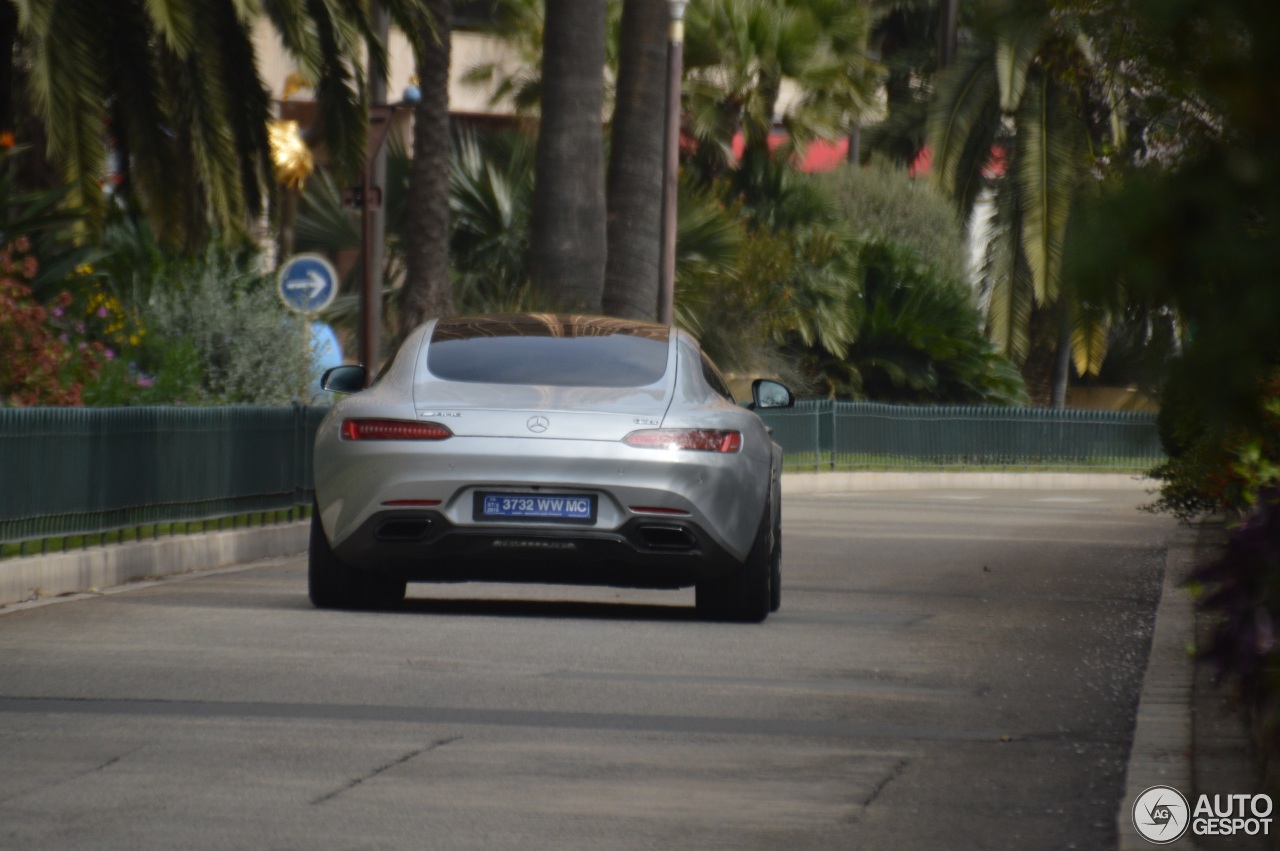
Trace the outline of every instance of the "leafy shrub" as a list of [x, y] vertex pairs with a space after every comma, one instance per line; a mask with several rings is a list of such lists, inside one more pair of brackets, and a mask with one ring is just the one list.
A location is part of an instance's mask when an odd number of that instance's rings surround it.
[[73, 295], [64, 291], [57, 296], [51, 308], [47, 308], [35, 299], [30, 283], [39, 273], [39, 264], [29, 240], [21, 236], [0, 251], [0, 404], [14, 406], [77, 406], [82, 404], [85, 385], [96, 378], [111, 354], [100, 342], [86, 338], [83, 324], [60, 330], [56, 321], [62, 318], [73, 302]]
[[1253, 410], [1246, 415], [1224, 418], [1219, 410], [1210, 407], [1199, 387], [1198, 375], [1181, 362], [1175, 363], [1161, 395], [1161, 409], [1157, 423], [1168, 460], [1151, 471], [1152, 477], [1161, 480], [1160, 497], [1147, 509], [1168, 512], [1185, 521], [1218, 511], [1244, 513], [1258, 504], [1260, 493], [1280, 485], [1280, 369], [1256, 387]]
[[857, 258], [862, 273], [853, 342], [837, 358], [810, 351], [810, 357], [832, 395], [902, 403], [1025, 404], [1026, 395], [1020, 375], [983, 335], [981, 318], [971, 288], [952, 278], [907, 246], [886, 240], [869, 242], [862, 247]]
[[1231, 534], [1223, 557], [1196, 570], [1187, 581], [1204, 585], [1206, 592], [1199, 604], [1202, 609], [1217, 615], [1207, 644], [1200, 652], [1200, 657], [1214, 665], [1218, 680], [1230, 682], [1239, 703], [1251, 715], [1253, 735], [1264, 759], [1272, 762], [1268, 785], [1273, 791], [1277, 784], [1274, 760], [1280, 752], [1280, 649], [1275, 638], [1280, 617], [1280, 491], [1273, 489], [1261, 493], [1255, 513]]
[[829, 186], [846, 225], [865, 242], [892, 243], [912, 249], [926, 262], [940, 269], [943, 276], [962, 282], [969, 280], [970, 253], [965, 228], [953, 203], [932, 180], [912, 179], [904, 169], [874, 158], [865, 167], [845, 167], [820, 178]]
[[307, 325], [280, 302], [271, 279], [252, 270], [225, 249], [211, 248], [201, 257], [186, 262], [164, 288], [155, 288], [150, 304], [144, 307], [144, 316], [154, 334], [168, 343], [166, 366], [192, 375], [192, 355], [199, 366], [199, 382], [193, 389], [193, 398], [180, 400], [200, 404], [284, 405], [303, 398], [310, 378], [311, 346]]

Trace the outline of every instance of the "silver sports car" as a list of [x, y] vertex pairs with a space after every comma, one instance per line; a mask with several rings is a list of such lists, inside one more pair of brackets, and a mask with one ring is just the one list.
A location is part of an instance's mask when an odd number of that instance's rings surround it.
[[[309, 595], [316, 607], [371, 607], [402, 599], [407, 581], [541, 582], [653, 588], [695, 587], [698, 613], [718, 620], [761, 621], [780, 605], [780, 449], [757, 414], [737, 404], [723, 377], [690, 335], [664, 326], [602, 317], [531, 314], [455, 318], [429, 322], [410, 334], [377, 381], [366, 390], [364, 367], [342, 365], [325, 373], [324, 388], [347, 395], [332, 406], [315, 441], [315, 503], [309, 557]], [[754, 408], [792, 406], [789, 389], [761, 379], [753, 384]]]

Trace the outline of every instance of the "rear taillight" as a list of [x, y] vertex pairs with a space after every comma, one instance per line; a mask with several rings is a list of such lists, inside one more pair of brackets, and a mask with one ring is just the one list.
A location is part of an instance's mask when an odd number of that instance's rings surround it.
[[346, 440], [446, 440], [454, 435], [447, 427], [436, 423], [394, 420], [360, 419], [348, 419], [343, 421], [341, 428], [341, 437]]
[[633, 447], [659, 449], [700, 451], [722, 453], [736, 453], [742, 448], [742, 437], [740, 432], [729, 430], [691, 429], [655, 429], [635, 431], [624, 437], [623, 442]]

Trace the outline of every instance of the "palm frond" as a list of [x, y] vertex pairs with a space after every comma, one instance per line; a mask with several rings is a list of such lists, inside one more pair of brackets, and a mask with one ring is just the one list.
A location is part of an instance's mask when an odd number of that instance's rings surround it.
[[358, 219], [342, 202], [342, 186], [330, 172], [319, 172], [309, 179], [301, 198], [300, 209], [295, 225], [295, 239], [298, 250], [329, 252], [356, 249], [361, 243]]
[[[42, 20], [46, 29], [30, 31], [29, 35], [32, 57], [31, 80], [36, 108], [44, 122], [51, 152], [60, 163], [66, 179], [73, 184], [69, 202], [87, 209], [93, 222], [101, 222], [105, 210], [99, 181], [105, 167], [105, 96], [99, 71], [103, 57], [104, 47], [100, 39], [101, 29], [92, 8], [84, 4], [71, 4], [65, 10]], [[33, 14], [32, 24], [42, 21]]]
[[[222, 52], [223, 45], [207, 38], [185, 56], [173, 53], [180, 72], [180, 86], [190, 130], [189, 138], [195, 170], [204, 196], [206, 221], [216, 230], [230, 234], [242, 232], [244, 228], [245, 199], [241, 180], [240, 161], [232, 128], [226, 119], [233, 108], [242, 108], [242, 104], [234, 104], [226, 83], [226, 58]], [[209, 6], [201, 6], [199, 24], [203, 33], [213, 33], [217, 30], [216, 10]]]
[[993, 54], [989, 46], [978, 45], [962, 54], [959, 61], [941, 75], [936, 100], [928, 120], [928, 138], [933, 149], [937, 179], [958, 201], [972, 194], [966, 187], [973, 175], [964, 168], [973, 159], [965, 154], [973, 148], [971, 141], [977, 132], [989, 133], [984, 119], [990, 116], [993, 104], [998, 104], [998, 86], [992, 60]]
[[364, 159], [364, 150], [368, 121], [365, 99], [363, 68], [350, 57], [358, 55], [359, 41], [350, 27], [333, 18], [324, 0], [306, 0], [312, 16], [322, 57], [318, 78], [315, 84], [323, 137], [340, 170], [349, 177], [360, 173]]
[[183, 195], [172, 190], [177, 166], [173, 142], [173, 119], [168, 110], [168, 85], [161, 75], [148, 20], [140, 6], [133, 3], [113, 3], [103, 0], [102, 6], [113, 6], [113, 13], [103, 17], [107, 37], [114, 46], [113, 60], [104, 67], [108, 89], [117, 93], [110, 102], [117, 143], [134, 191], [161, 227], [162, 235], [183, 221]]
[[1100, 86], [1107, 109], [1111, 143], [1116, 147], [1121, 149], [1125, 146], [1128, 134], [1126, 109], [1127, 89], [1117, 79], [1117, 74], [1111, 69], [1107, 67], [1087, 33], [1077, 32], [1075, 36], [1076, 46], [1090, 68], [1094, 70], [1094, 77]]
[[238, 15], [233, 5], [216, 4], [212, 12], [215, 16], [211, 36], [218, 44], [224, 89], [230, 103], [237, 106], [225, 112], [239, 162], [239, 174], [245, 214], [256, 216], [262, 212], [265, 196], [275, 185], [270, 158], [267, 124], [262, 117], [271, 113], [270, 96], [258, 73], [250, 28]]
[[987, 336], [1005, 356], [1016, 361], [1024, 360], [1030, 349], [1030, 324], [1032, 309], [1035, 303], [1033, 282], [1022, 251], [1021, 227], [1022, 217], [1016, 192], [1007, 177], [997, 185], [997, 196], [989, 224], [989, 237], [982, 273], [982, 282], [987, 318]]
[[1021, 206], [1024, 212], [1022, 242], [1033, 277], [1037, 302], [1047, 305], [1057, 301], [1061, 287], [1063, 250], [1068, 222], [1081, 172], [1081, 155], [1084, 127], [1064, 101], [1062, 92], [1047, 75], [1038, 74], [1030, 83], [1017, 115], [1018, 139], [1018, 156], [1015, 166]]
[[185, 59], [205, 33], [201, 32], [197, 16], [198, 6], [186, 0], [145, 0], [145, 7], [154, 31], [179, 58]]
[[1107, 354], [1111, 323], [1106, 312], [1100, 308], [1088, 305], [1082, 305], [1074, 311], [1072, 318], [1071, 339], [1072, 358], [1077, 372], [1081, 375], [1096, 375], [1100, 370]]
[[995, 64], [1000, 93], [1000, 107], [1005, 114], [1012, 114], [1017, 110], [1028, 82], [1028, 71], [1041, 47], [1046, 20], [1043, 15], [1024, 15], [1018, 14], [1006, 19], [996, 37]]
[[263, 9], [281, 40], [283, 46], [297, 65], [300, 73], [309, 83], [314, 84], [320, 80], [324, 58], [316, 30], [309, 17], [308, 0], [263, 0]]

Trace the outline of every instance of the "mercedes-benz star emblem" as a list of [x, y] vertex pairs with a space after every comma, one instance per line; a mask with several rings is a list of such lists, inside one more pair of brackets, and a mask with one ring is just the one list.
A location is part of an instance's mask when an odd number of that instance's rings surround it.
[[539, 434], [545, 432], [549, 427], [549, 420], [542, 416], [533, 416], [527, 422], [527, 427], [531, 432]]

